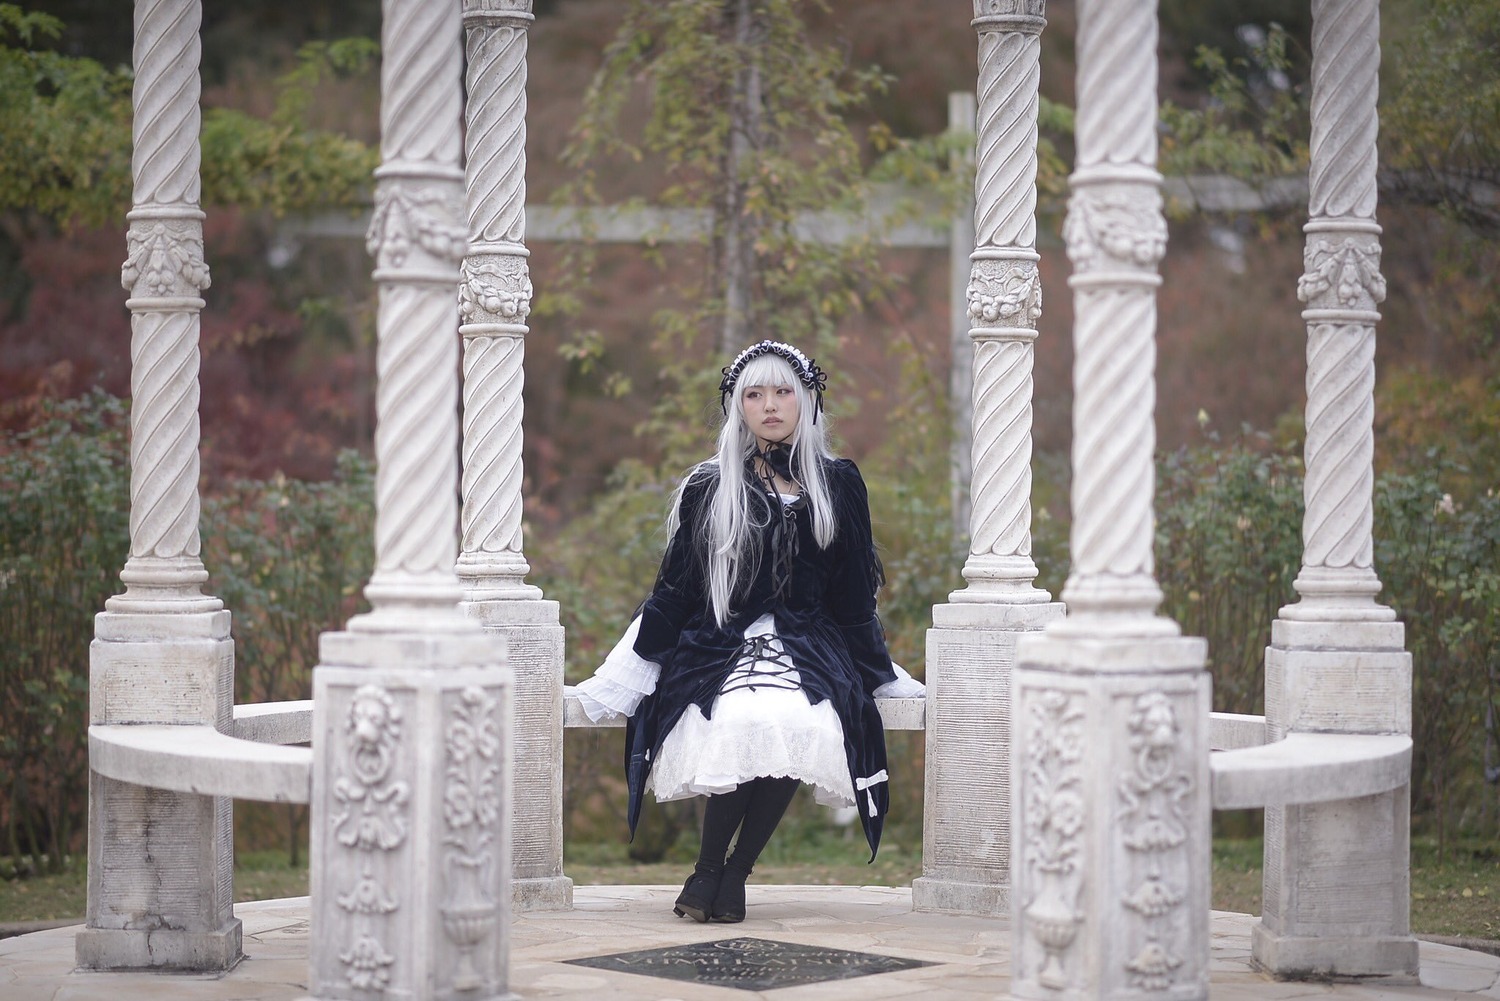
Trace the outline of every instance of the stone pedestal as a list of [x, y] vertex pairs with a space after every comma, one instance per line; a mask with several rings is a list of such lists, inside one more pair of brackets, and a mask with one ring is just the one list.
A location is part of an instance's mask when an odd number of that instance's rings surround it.
[[469, 600], [462, 602], [461, 610], [484, 626], [487, 632], [503, 637], [514, 678], [513, 776], [514, 806], [512, 881], [513, 904], [518, 911], [571, 909], [573, 882], [563, 874], [562, 802], [563, 798], [563, 675], [565, 630], [559, 623], [558, 602], [547, 600]]
[[1013, 872], [1012, 995], [1054, 1001], [1089, 998], [1204, 998], [1208, 990], [1210, 859], [1209, 719], [1210, 679], [1202, 669], [1207, 647], [1202, 639], [1164, 636], [1129, 639], [1062, 635], [1067, 627], [1022, 639], [1014, 681], [1013, 830], [1017, 852]]
[[312, 802], [312, 926], [311, 989], [319, 999], [365, 999], [373, 996], [494, 999], [514, 997], [507, 988], [510, 911], [509, 756], [511, 671], [500, 663], [502, 643], [480, 631], [461, 630], [448, 637], [422, 633], [333, 633], [322, 638], [322, 662], [314, 676], [316, 758]]
[[912, 883], [914, 910], [954, 913], [1008, 915], [1010, 905], [1010, 777], [1007, 765], [1012, 739], [1011, 684], [1018, 638], [1064, 616], [1063, 604], [1051, 601], [1037, 604], [949, 603], [933, 607], [934, 627], [927, 632], [927, 694], [923, 845], [923, 875]]
[[[1349, 800], [1266, 809], [1265, 818], [1263, 913], [1252, 934], [1252, 954], [1257, 962], [1279, 977], [1362, 976], [1416, 982], [1419, 949], [1409, 927], [1409, 785], [1391, 792]], [[1278, 618], [1266, 656], [1267, 736], [1273, 741], [1293, 732], [1382, 734], [1410, 732], [1412, 664], [1405, 647], [1401, 622], [1298, 621]]]
[[[241, 924], [233, 915], [232, 800], [151, 789], [91, 774], [88, 836], [89, 864], [87, 927], [76, 936], [78, 966], [89, 969], [226, 970], [241, 959]], [[180, 614], [102, 613], [96, 617], [96, 638], [90, 648], [90, 724], [210, 724], [228, 733], [232, 715], [233, 653], [228, 610]], [[198, 598], [200, 604], [217, 605], [217, 599]]]

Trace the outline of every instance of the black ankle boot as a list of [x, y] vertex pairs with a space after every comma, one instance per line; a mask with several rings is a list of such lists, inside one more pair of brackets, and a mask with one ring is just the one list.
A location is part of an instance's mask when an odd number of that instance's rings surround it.
[[700, 862], [684, 884], [683, 890], [675, 902], [674, 912], [678, 917], [687, 916], [700, 923], [705, 923], [709, 920], [724, 872], [724, 867]]
[[718, 889], [712, 905], [711, 918], [714, 922], [725, 923], [736, 923], [744, 921], [746, 910], [746, 881], [753, 868], [737, 864], [732, 860], [726, 863]]

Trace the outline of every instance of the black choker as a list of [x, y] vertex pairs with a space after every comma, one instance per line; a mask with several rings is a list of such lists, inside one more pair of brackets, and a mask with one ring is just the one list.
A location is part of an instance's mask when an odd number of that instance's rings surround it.
[[800, 464], [795, 462], [793, 450], [784, 443], [773, 443], [758, 449], [752, 456], [760, 458], [768, 469], [776, 475], [789, 482], [800, 483]]

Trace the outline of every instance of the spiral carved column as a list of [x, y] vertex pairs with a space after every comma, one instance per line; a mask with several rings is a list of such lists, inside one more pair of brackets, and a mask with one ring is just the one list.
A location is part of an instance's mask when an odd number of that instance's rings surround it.
[[440, 5], [388, 3], [385, 29], [398, 43], [385, 49], [382, 71], [382, 164], [376, 172], [375, 208], [367, 237], [378, 288], [375, 570], [366, 592], [374, 611], [350, 626], [364, 629], [421, 627], [429, 610], [454, 608], [461, 593], [454, 573], [457, 461], [450, 444], [457, 434], [456, 313], [452, 292], [464, 250], [462, 174], [459, 167], [461, 94], [456, 85], [462, 57], [445, 33], [459, 28]]
[[384, 994], [420, 1000], [455, 997], [507, 998], [511, 857], [511, 671], [504, 661], [504, 643], [460, 612], [461, 587], [455, 571], [458, 519], [458, 305], [454, 294], [466, 245], [461, 168], [462, 52], [459, 6], [423, 0], [383, 0], [382, 163], [376, 171], [376, 205], [367, 240], [378, 290], [375, 570], [366, 591], [373, 611], [350, 619], [346, 631], [324, 634], [314, 681], [314, 770], [312, 799], [312, 996], [321, 999], [359, 999]]
[[207, 577], [199, 555], [199, 316], [210, 277], [204, 258], [200, 196], [199, 28], [202, 8], [194, 3], [143, 0], [136, 8], [133, 152], [134, 206], [129, 214], [128, 257], [121, 271], [132, 316], [132, 412], [130, 555], [122, 574], [127, 594], [110, 599], [111, 611], [146, 611], [167, 606], [176, 611], [213, 611], [223, 604], [199, 593]]
[[1033, 584], [1037, 571], [1031, 557], [1032, 376], [1041, 294], [1035, 239], [1038, 89], [1045, 0], [974, 0], [979, 59], [976, 116], [975, 248], [966, 292], [972, 344], [971, 550], [962, 572], [968, 584], [935, 608], [927, 640], [927, 733], [923, 876], [913, 882], [913, 905], [922, 910], [986, 914], [1006, 911], [1010, 892], [1009, 775], [995, 764], [1006, 760], [1010, 745], [1010, 679], [1018, 637], [1062, 616], [1063, 608]]
[[468, 246], [460, 288], [461, 331], [464, 339], [464, 454], [462, 551], [458, 566], [471, 597], [540, 598], [540, 590], [523, 582], [529, 568], [522, 553], [522, 401], [524, 342], [532, 297], [524, 237], [527, 29], [532, 19], [530, 0], [468, 0], [464, 6], [468, 58], [467, 159]]
[[[232, 709], [234, 665], [229, 613], [218, 599], [200, 593], [208, 575], [199, 556], [199, 336], [202, 293], [211, 284], [204, 256], [200, 194], [200, 3], [196, 0], [138, 0], [134, 11], [133, 198], [122, 279], [131, 313], [132, 404], [131, 418], [130, 554], [120, 576], [126, 592], [110, 598], [96, 622], [90, 653], [90, 723], [106, 725], [126, 723], [207, 724], [228, 731]], [[232, 801], [142, 788], [94, 774], [90, 783], [89, 850], [90, 882], [87, 927], [75, 940], [79, 966], [99, 969], [139, 967], [222, 970], [234, 965], [241, 956], [241, 927], [232, 914]]]
[[1156, 0], [1079, 0], [1077, 45], [1077, 160], [1064, 235], [1073, 270], [1075, 320], [1072, 571], [1064, 591], [1067, 618], [1021, 640], [1014, 679], [1017, 740], [1011, 756], [1012, 828], [1017, 838], [1012, 913], [1013, 995], [1031, 998], [1127, 998], [1146, 992], [1180, 1001], [1205, 998], [1208, 992], [1209, 820], [1208, 732], [1210, 687], [1202, 639], [1182, 637], [1174, 621], [1154, 615], [1161, 596], [1153, 570], [1154, 383], [1157, 269], [1168, 239], [1156, 163]]
[[1380, 228], [1376, 222], [1378, 47], [1378, 11], [1372, 4], [1315, 3], [1314, 46], [1326, 58], [1316, 64], [1313, 88], [1309, 212], [1304, 274], [1297, 285], [1308, 329], [1304, 559], [1296, 587], [1303, 600], [1285, 614], [1298, 618], [1391, 620], [1394, 614], [1373, 602], [1381, 586], [1373, 568], [1373, 407], [1375, 328], [1386, 289], [1380, 270]]
[[979, 34], [979, 62], [975, 204], [976, 246], [967, 294], [974, 356], [970, 553], [963, 572], [969, 587], [949, 597], [953, 601], [1047, 602], [1050, 596], [1032, 586], [1037, 570], [1030, 557], [1032, 390], [1036, 325], [1041, 313], [1041, 288], [1035, 249], [1038, 90], [1040, 77], [1040, 33], [1045, 24], [1043, 0], [1027, 3], [975, 3], [975, 25]]
[[463, 11], [468, 60], [467, 169], [468, 244], [459, 292], [463, 346], [463, 458], [461, 551], [456, 568], [465, 588], [464, 611], [488, 630], [505, 637], [515, 675], [515, 835], [512, 886], [518, 910], [565, 909], [571, 905], [572, 881], [562, 874], [562, 763], [564, 634], [556, 601], [544, 600], [540, 589], [524, 581], [529, 568], [522, 551], [524, 354], [532, 296], [524, 237], [527, 42], [532, 0], [465, 0]]
[[[1277, 740], [1293, 732], [1410, 734], [1412, 664], [1396, 614], [1375, 600], [1381, 586], [1373, 565], [1374, 403], [1376, 325], [1385, 292], [1376, 211], [1379, 39], [1377, 0], [1314, 0], [1310, 190], [1304, 274], [1297, 285], [1307, 332], [1304, 552], [1301, 570], [1294, 584], [1300, 600], [1280, 610], [1266, 655], [1267, 736]], [[1412, 978], [1417, 972], [1417, 947], [1409, 928], [1409, 790], [1407, 786], [1389, 793], [1334, 803], [1266, 809], [1263, 920], [1253, 928], [1252, 947], [1257, 961], [1279, 976], [1294, 977], [1320, 971], [1337, 975]], [[1352, 886], [1340, 877], [1352, 865], [1373, 876]]]

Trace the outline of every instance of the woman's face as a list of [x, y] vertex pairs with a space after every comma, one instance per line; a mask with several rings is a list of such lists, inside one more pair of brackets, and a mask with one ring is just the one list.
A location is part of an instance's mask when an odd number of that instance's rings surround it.
[[751, 431], [763, 445], [789, 441], [796, 430], [799, 414], [799, 406], [796, 392], [791, 385], [767, 386], [753, 385], [740, 388], [740, 398], [744, 418]]

